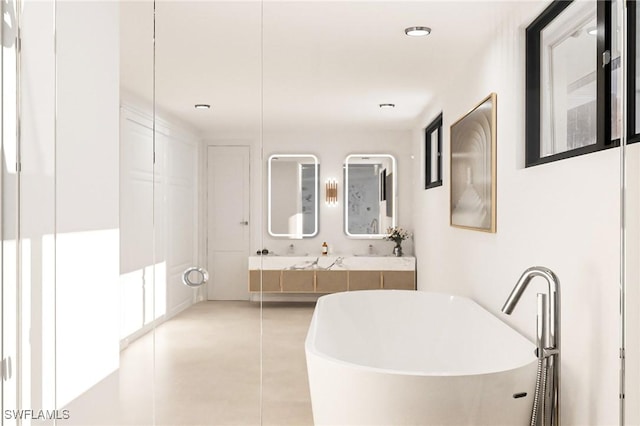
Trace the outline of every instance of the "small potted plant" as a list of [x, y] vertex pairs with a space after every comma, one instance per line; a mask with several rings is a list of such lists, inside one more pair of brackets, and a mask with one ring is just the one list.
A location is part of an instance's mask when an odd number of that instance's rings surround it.
[[404, 229], [400, 227], [391, 227], [387, 229], [387, 235], [383, 238], [386, 240], [395, 242], [395, 246], [393, 252], [395, 256], [402, 256], [402, 249], [401, 242], [410, 237], [410, 233]]

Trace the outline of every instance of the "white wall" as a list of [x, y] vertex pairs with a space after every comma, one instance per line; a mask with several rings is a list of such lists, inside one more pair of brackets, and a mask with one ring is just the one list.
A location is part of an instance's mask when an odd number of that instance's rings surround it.
[[627, 291], [626, 316], [627, 324], [626, 333], [626, 408], [627, 424], [633, 425], [640, 424], [640, 313], [637, 308], [640, 304], [640, 169], [640, 144], [636, 143], [627, 147], [626, 156], [626, 197], [625, 202], [626, 242], [625, 246], [626, 286]]
[[[331, 253], [340, 254], [367, 253], [369, 244], [373, 244], [379, 253], [392, 253], [393, 243], [381, 240], [351, 239], [345, 235], [343, 225], [343, 164], [347, 155], [358, 153], [382, 153], [395, 155], [398, 166], [398, 224], [412, 231], [411, 188], [412, 176], [411, 131], [381, 131], [371, 130], [302, 128], [294, 130], [270, 130], [258, 135], [250, 131], [240, 133], [206, 138], [202, 145], [244, 145], [250, 147], [251, 165], [250, 183], [251, 203], [250, 211], [251, 243], [250, 255], [261, 249], [266, 248], [279, 254], [286, 254], [289, 245], [293, 243], [297, 253], [307, 253], [311, 255], [320, 255], [322, 243], [327, 242]], [[267, 231], [267, 194], [266, 190], [268, 157], [274, 153], [285, 154], [313, 154], [318, 157], [320, 165], [320, 175], [319, 232], [316, 237], [297, 240], [270, 237]], [[328, 207], [324, 201], [324, 182], [332, 177], [338, 181], [338, 205]], [[407, 255], [414, 253], [411, 240], [402, 243]], [[200, 170], [206, 170], [205, 160], [201, 159]], [[206, 178], [201, 175], [201, 182], [206, 182]], [[201, 190], [201, 197], [205, 190], [204, 186]]]
[[[625, 208], [624, 212], [625, 226], [625, 270], [626, 308], [625, 312], [626, 326], [624, 333], [626, 348], [626, 384], [625, 388], [626, 396], [626, 424], [640, 424], [640, 312], [637, 308], [640, 304], [640, 143], [635, 143], [626, 147], [625, 176]], [[640, 109], [636, 107], [636, 130], [640, 125], [638, 118]], [[636, 87], [636, 99], [640, 94], [640, 89]], [[637, 53], [635, 60], [639, 58]]]
[[[344, 231], [343, 213], [344, 195], [343, 164], [348, 154], [393, 154], [397, 160], [398, 198], [398, 225], [413, 231], [413, 220], [411, 194], [413, 161], [411, 151], [411, 131], [388, 131], [345, 129], [300, 129], [289, 131], [269, 131], [264, 133], [263, 138], [264, 163], [261, 186], [266, 186], [266, 161], [271, 154], [313, 154], [318, 157], [320, 165], [319, 233], [316, 237], [297, 240], [270, 237], [265, 227], [261, 228], [262, 245], [252, 245], [252, 253], [264, 247], [279, 254], [286, 254], [290, 244], [294, 244], [296, 252], [320, 256], [322, 243], [326, 240], [330, 253], [342, 255], [367, 253], [369, 244], [374, 246], [378, 253], [392, 254], [393, 242], [378, 240], [348, 238]], [[335, 179], [338, 183], [338, 205], [329, 207], [324, 201], [325, 197], [324, 184], [329, 179]], [[403, 248], [406, 255], [413, 253], [411, 240], [403, 242]], [[263, 210], [263, 220], [266, 224], [266, 197], [260, 202]]]
[[[561, 339], [562, 343], [561, 400], [561, 423], [565, 425], [610, 425], [618, 422], [618, 358], [619, 176], [619, 150], [613, 149], [531, 168], [524, 169], [524, 28], [541, 10], [541, 4], [522, 2], [520, 11], [495, 29], [494, 41], [464, 66], [456, 69], [452, 78], [425, 111], [414, 133], [413, 154], [418, 158], [424, 158], [423, 129], [440, 111], [444, 112], [443, 136], [444, 186], [423, 191], [421, 184], [413, 184], [416, 255], [418, 259], [418, 290], [446, 292], [470, 297], [533, 340], [535, 335], [535, 294], [546, 287], [545, 283], [535, 281], [525, 294], [511, 317], [500, 313], [500, 309], [521, 273], [529, 266], [544, 265], [555, 271], [561, 282]], [[497, 92], [497, 233], [490, 234], [449, 227], [449, 126], [491, 92]], [[422, 181], [423, 160], [414, 162], [414, 170], [417, 180]]]

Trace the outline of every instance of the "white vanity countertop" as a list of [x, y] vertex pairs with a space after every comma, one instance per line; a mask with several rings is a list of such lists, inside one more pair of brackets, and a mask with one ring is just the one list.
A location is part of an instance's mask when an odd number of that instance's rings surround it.
[[[314, 268], [309, 266], [318, 259], [317, 270], [322, 270], [337, 262], [330, 270], [399, 270], [397, 271], [415, 270], [415, 257], [411, 256], [404, 256], [400, 257], [390, 256], [309, 256], [249, 256], [249, 270], [278, 270], [287, 269], [314, 270]], [[335, 261], [340, 257], [343, 259], [341, 263]]]

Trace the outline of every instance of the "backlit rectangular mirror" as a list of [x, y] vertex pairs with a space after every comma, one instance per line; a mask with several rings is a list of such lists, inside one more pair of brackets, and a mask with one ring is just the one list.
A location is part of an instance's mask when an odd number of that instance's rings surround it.
[[349, 236], [355, 238], [381, 238], [385, 236], [387, 228], [396, 226], [397, 211], [396, 198], [396, 180], [397, 174], [395, 158], [391, 155], [385, 154], [353, 154], [346, 157], [344, 173], [345, 185], [345, 200], [344, 205], [345, 233]]
[[297, 239], [313, 237], [318, 233], [318, 203], [319, 181], [319, 163], [316, 155], [296, 154], [272, 154], [268, 160], [268, 231], [271, 236]]

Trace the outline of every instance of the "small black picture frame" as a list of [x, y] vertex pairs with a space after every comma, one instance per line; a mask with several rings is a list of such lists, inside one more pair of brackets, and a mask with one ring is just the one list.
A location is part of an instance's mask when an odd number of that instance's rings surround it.
[[425, 172], [424, 176], [425, 182], [424, 189], [428, 189], [441, 186], [443, 185], [442, 174], [442, 135], [443, 115], [441, 112], [425, 129]]

